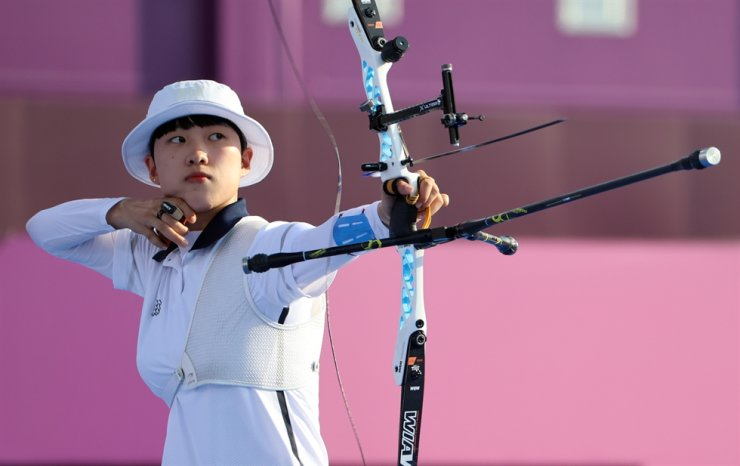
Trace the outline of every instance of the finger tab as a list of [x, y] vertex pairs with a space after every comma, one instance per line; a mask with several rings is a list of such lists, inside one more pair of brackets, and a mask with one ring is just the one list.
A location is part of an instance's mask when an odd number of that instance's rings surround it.
[[158, 218], [161, 218], [161, 215], [166, 213], [172, 217], [177, 221], [181, 221], [184, 217], [184, 213], [180, 208], [173, 204], [167, 201], [163, 201], [160, 206], [160, 210], [158, 214], [157, 213]]

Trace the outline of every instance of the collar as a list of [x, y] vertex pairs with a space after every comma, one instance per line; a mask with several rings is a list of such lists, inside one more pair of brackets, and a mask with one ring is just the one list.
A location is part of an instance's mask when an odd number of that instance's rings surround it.
[[[210, 222], [206, 226], [195, 242], [190, 251], [207, 248], [219, 240], [227, 233], [244, 217], [248, 215], [246, 204], [241, 197], [235, 202], [228, 205], [218, 212]], [[171, 243], [169, 247], [156, 253], [151, 259], [161, 263], [169, 254], [177, 248], [176, 243]]]

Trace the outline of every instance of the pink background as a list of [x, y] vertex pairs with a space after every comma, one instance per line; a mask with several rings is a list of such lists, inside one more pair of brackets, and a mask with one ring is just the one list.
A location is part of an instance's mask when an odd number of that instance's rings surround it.
[[[507, 258], [486, 245], [455, 243], [428, 250], [425, 262], [426, 294], [429, 328], [427, 385], [422, 433], [422, 458], [426, 464], [621, 464], [729, 466], [738, 464], [739, 406], [738, 363], [740, 245], [736, 242], [550, 240], [520, 237], [520, 252]], [[0, 462], [157, 463], [160, 454], [166, 417], [166, 406], [147, 391], [135, 370], [135, 342], [140, 299], [112, 290], [108, 281], [78, 266], [47, 257], [21, 235], [0, 245], [0, 364], [3, 368], [0, 390]], [[395, 457], [399, 391], [393, 383], [390, 365], [397, 324], [398, 270], [394, 251], [380, 251], [361, 258], [342, 272], [331, 291], [331, 317], [341, 372], [367, 458], [373, 464], [391, 464]], [[359, 458], [339, 394], [326, 344], [322, 365], [322, 428], [333, 464], [358, 464]]]

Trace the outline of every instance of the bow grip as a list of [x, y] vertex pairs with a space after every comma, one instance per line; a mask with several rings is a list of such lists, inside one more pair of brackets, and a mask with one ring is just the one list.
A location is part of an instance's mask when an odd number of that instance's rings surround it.
[[[414, 187], [414, 192], [410, 195], [404, 195], [399, 193], [397, 188], [400, 181], [404, 181], [415, 187], [419, 176], [408, 172], [409, 178], [405, 176], [387, 180], [383, 183], [383, 191], [387, 194], [393, 197], [393, 204], [391, 210], [389, 230], [391, 238], [402, 235], [406, 235], [416, 230], [416, 226], [418, 211], [415, 204], [418, 199], [418, 188]], [[409, 177], [416, 179], [410, 182]]]

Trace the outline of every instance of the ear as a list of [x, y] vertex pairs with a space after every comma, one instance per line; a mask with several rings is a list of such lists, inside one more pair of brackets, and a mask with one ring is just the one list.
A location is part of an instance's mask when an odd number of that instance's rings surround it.
[[158, 185], [158, 175], [156, 165], [153, 156], [147, 155], [145, 159], [145, 162], [149, 171], [150, 180]]
[[252, 147], [247, 147], [242, 154], [242, 166], [241, 170], [242, 170], [241, 176], [245, 176], [250, 170], [251, 165], [251, 161], [253, 154]]

